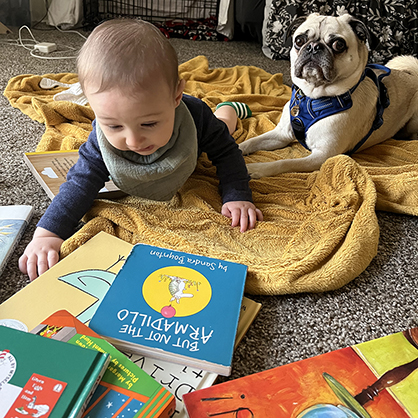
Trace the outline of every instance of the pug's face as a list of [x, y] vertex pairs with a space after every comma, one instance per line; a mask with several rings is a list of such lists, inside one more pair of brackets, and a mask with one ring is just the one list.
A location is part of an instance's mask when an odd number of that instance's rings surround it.
[[347, 14], [338, 17], [324, 16], [317, 14], [311, 14], [296, 30], [293, 35], [293, 46], [290, 52], [292, 80], [306, 95], [313, 98], [342, 94], [356, 84], [360, 78], [368, 59], [368, 31], [364, 24]]

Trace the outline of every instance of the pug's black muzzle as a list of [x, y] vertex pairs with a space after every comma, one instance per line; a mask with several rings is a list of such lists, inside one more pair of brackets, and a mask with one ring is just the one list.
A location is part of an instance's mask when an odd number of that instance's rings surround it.
[[295, 64], [295, 75], [299, 78], [307, 78], [307, 73], [311, 79], [312, 75], [312, 72], [306, 69], [317, 69], [316, 75], [312, 78], [316, 78], [316, 82], [313, 80], [306, 80], [315, 83], [326, 80], [328, 82], [333, 79], [333, 71], [334, 67], [333, 62], [333, 55], [323, 43], [315, 41], [304, 46], [300, 51]]

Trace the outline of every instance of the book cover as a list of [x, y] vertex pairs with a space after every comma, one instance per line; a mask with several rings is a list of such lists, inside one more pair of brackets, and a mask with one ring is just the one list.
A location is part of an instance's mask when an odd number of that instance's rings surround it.
[[60, 310], [49, 317], [30, 332], [55, 340], [64, 341], [77, 346], [110, 354], [110, 363], [85, 411], [83, 416], [87, 418], [103, 418], [107, 416], [170, 418], [174, 412], [175, 402], [174, 396], [154, 379], [109, 343], [103, 339], [90, 328], [78, 320], [66, 310]]
[[109, 363], [109, 354], [85, 349], [58, 341], [54, 341], [35, 335], [0, 325], [0, 418], [13, 418], [25, 416], [51, 418], [79, 418], [83, 412]]
[[418, 327], [383, 337], [247, 376], [184, 395], [183, 400], [190, 418], [225, 416], [295, 418], [333, 417], [368, 418], [418, 418], [418, 410]]
[[194, 367], [224, 375], [230, 374], [235, 339], [247, 272], [247, 267], [241, 264], [143, 244], [136, 244], [133, 248], [110, 288], [90, 321], [91, 328], [122, 350]]
[[[68, 171], [77, 161], [79, 156], [78, 150], [71, 150], [69, 151], [63, 150], [61, 151], [30, 152], [24, 153], [24, 161], [30, 170], [47, 194], [50, 199], [53, 199], [58, 192], [61, 184], [65, 182]], [[125, 195], [110, 179], [99, 192], [98, 198], [105, 198], [109, 199], [121, 197]]]
[[12, 205], [8, 206], [0, 206], [0, 276], [7, 262], [19, 241], [33, 214], [33, 207], [28, 205]]

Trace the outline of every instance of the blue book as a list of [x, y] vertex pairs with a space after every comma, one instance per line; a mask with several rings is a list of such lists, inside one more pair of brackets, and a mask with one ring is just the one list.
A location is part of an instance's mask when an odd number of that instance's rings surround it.
[[133, 248], [124, 264], [90, 322], [90, 327], [122, 351], [143, 355], [209, 371], [226, 376], [230, 374], [235, 339], [247, 272], [247, 266], [218, 259], [141, 244], [137, 244]]
[[29, 205], [12, 205], [8, 206], [0, 206], [0, 276], [25, 230], [33, 214], [33, 207]]

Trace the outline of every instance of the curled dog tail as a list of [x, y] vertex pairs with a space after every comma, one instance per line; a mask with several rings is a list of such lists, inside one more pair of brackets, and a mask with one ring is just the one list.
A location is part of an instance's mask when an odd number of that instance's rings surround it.
[[404, 56], [399, 56], [392, 59], [386, 64], [386, 66], [392, 69], [401, 70], [399, 71], [404, 71], [416, 77], [418, 77], [418, 59], [412, 56], [402, 55]]

